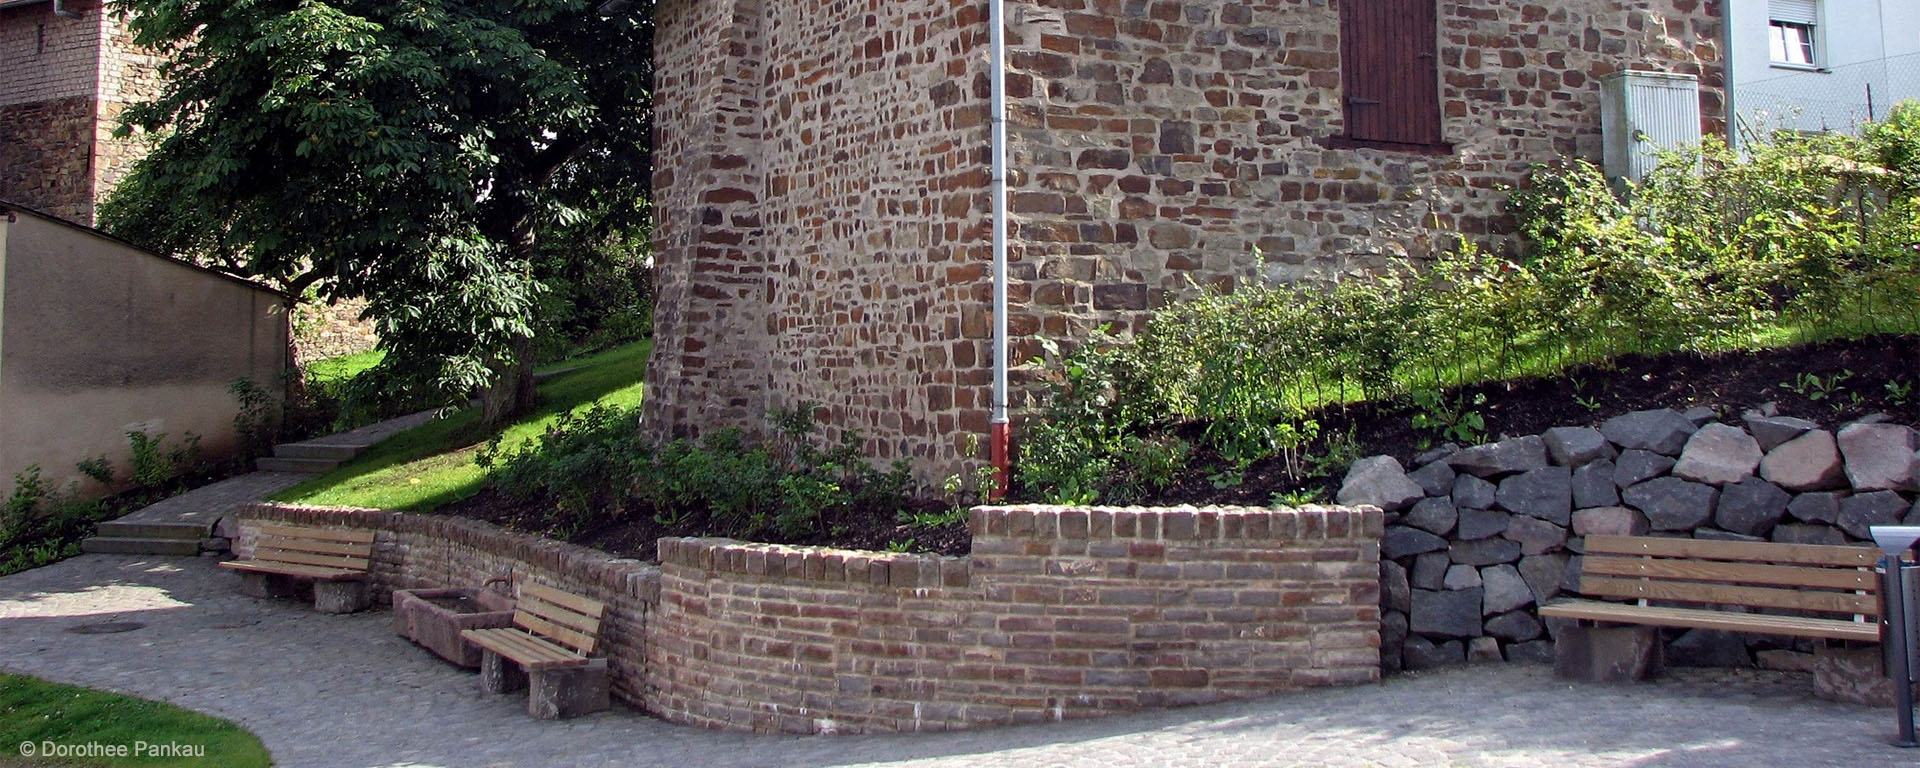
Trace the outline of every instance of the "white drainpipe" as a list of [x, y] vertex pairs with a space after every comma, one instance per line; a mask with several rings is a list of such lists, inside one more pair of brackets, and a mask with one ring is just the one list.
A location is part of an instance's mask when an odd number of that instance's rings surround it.
[[991, 33], [991, 95], [993, 231], [992, 242], [993, 272], [993, 385], [990, 427], [990, 456], [1000, 488], [994, 495], [996, 501], [1010, 484], [1010, 459], [1008, 299], [1008, 165], [1006, 87], [1006, 60], [1007, 56], [1005, 0], [989, 0]]

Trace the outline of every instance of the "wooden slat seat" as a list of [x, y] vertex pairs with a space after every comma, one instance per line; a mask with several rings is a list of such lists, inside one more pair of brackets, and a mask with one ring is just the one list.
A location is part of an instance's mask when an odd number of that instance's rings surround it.
[[272, 524], [257, 526], [252, 558], [219, 563], [221, 567], [240, 572], [247, 577], [248, 591], [261, 597], [291, 592], [290, 586], [268, 584], [272, 580], [296, 579], [315, 582], [315, 608], [330, 613], [350, 612], [366, 607], [367, 599], [364, 582], [371, 564], [371, 553], [376, 534], [370, 530], [348, 530]]
[[1632, 679], [1654, 674], [1660, 666], [1661, 642], [1653, 627], [1671, 627], [1866, 643], [1880, 642], [1878, 579], [1874, 571], [1880, 554], [1875, 548], [1598, 535], [1587, 537], [1578, 590], [1589, 597], [1635, 600], [1633, 605], [1594, 599], [1563, 599], [1540, 607], [1541, 617], [1580, 621], [1581, 626], [1563, 628], [1556, 637], [1556, 673], [1594, 680]]
[[479, 646], [509, 659], [530, 671], [547, 668], [585, 664], [596, 646], [600, 623], [605, 610], [604, 603], [533, 583], [521, 585], [511, 628], [462, 631], [462, 636]]

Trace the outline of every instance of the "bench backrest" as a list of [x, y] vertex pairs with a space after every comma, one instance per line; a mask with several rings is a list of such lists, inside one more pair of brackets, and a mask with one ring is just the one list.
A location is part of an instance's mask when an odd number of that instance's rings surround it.
[[1709, 604], [1878, 617], [1878, 578], [1873, 570], [1881, 554], [1874, 547], [1734, 542], [1688, 539], [1596, 535], [1587, 538], [1579, 591], [1587, 595], [1656, 601]]
[[583, 657], [591, 655], [595, 646], [605, 607], [604, 603], [555, 589], [528, 582], [520, 585], [513, 623], [533, 634], [573, 650]]
[[252, 560], [363, 571], [368, 569], [375, 532], [370, 530], [326, 529], [300, 526], [260, 525]]

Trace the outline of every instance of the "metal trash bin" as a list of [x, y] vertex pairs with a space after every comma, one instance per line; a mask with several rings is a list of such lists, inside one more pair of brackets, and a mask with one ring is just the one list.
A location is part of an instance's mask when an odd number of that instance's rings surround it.
[[1920, 671], [1920, 615], [1920, 564], [1906, 562], [1903, 556], [1920, 542], [1920, 526], [1873, 526], [1870, 530], [1876, 543], [1884, 553], [1877, 571], [1881, 578], [1881, 634], [1884, 640], [1882, 645], [1887, 675], [1894, 683], [1897, 733], [1892, 745], [1900, 747], [1916, 747], [1913, 686], [1916, 681], [1915, 673]]

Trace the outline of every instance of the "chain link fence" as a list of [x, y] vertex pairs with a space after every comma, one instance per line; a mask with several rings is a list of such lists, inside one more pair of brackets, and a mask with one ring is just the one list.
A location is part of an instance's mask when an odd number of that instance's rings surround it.
[[1910, 54], [1818, 70], [1794, 71], [1776, 68], [1777, 76], [1741, 84], [1732, 90], [1737, 129], [1742, 140], [1762, 137], [1779, 130], [1858, 133], [1862, 123], [1884, 119], [1896, 103], [1920, 99], [1920, 54]]

